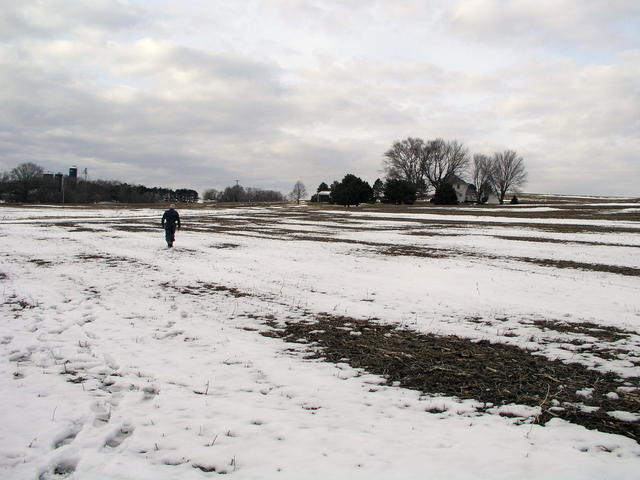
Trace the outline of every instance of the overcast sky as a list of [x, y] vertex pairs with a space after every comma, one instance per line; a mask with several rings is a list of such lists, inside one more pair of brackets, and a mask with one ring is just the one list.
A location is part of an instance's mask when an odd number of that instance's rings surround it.
[[640, 196], [640, 0], [179, 0], [135, 1], [103, 0], [0, 0], [0, 171], [30, 160], [55, 173], [76, 165], [93, 179], [114, 179], [147, 185], [202, 190], [234, 184], [289, 192], [297, 179], [312, 193], [322, 181], [330, 183], [351, 172], [370, 182], [383, 175], [382, 156], [394, 141], [410, 136], [461, 141], [473, 154], [515, 149], [524, 159], [530, 176], [525, 192]]

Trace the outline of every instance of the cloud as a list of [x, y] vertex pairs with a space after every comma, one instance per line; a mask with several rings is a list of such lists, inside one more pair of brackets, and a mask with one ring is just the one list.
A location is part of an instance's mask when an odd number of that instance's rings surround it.
[[0, 5], [0, 39], [17, 39], [33, 37], [53, 38], [59, 35], [67, 35], [73, 30], [90, 28], [109, 31], [132, 28], [144, 21], [144, 11], [121, 1], [105, 0], [93, 0], [89, 2], [70, 2], [63, 0], [47, 0], [35, 2], [16, 2], [12, 0], [1, 0]]
[[625, 27], [632, 18], [637, 22], [640, 17], [640, 4], [634, 0], [617, 0], [606, 2], [595, 0], [459, 0], [452, 12], [451, 19], [452, 24], [459, 32], [481, 40], [522, 44], [532, 42], [548, 44], [559, 41], [601, 48], [608, 46], [622, 45], [638, 39], [639, 33]]
[[598, 193], [636, 192], [639, 104], [637, 82], [640, 53], [634, 49], [632, 28], [596, 48], [607, 51], [605, 62], [569, 54], [566, 44], [583, 45], [629, 21], [636, 12], [632, 3], [614, 2], [607, 12], [596, 2], [586, 2], [583, 10], [576, 2], [470, 1], [425, 3], [416, 0], [395, 4], [381, 0], [315, 1], [272, 0], [253, 4], [220, 0], [206, 6], [198, 2], [131, 4], [117, 1], [79, 2], [65, 10], [57, 0], [37, 2], [2, 2], [0, 25], [12, 25], [0, 34], [0, 167], [3, 171], [31, 160], [50, 170], [62, 171], [74, 164], [89, 169], [90, 176], [153, 185], [196, 188], [223, 188], [239, 179], [244, 186], [289, 190], [298, 178], [310, 189], [353, 173], [371, 182], [382, 175], [382, 154], [394, 141], [409, 136], [458, 139], [475, 152], [489, 153], [511, 147], [523, 155], [531, 174], [528, 188], [541, 192]]

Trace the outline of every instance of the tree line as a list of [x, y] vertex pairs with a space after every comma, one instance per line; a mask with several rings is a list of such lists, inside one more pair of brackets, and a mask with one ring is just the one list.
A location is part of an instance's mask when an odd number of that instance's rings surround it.
[[22, 203], [93, 203], [108, 202], [131, 203], [146, 203], [169, 202], [192, 203], [197, 202], [199, 197], [197, 191], [190, 189], [172, 189], [160, 187], [149, 188], [142, 185], [129, 184], [118, 181], [90, 180], [59, 174], [55, 175], [45, 173], [43, 168], [33, 163], [28, 162], [20, 165], [7, 172], [3, 172], [0, 176], [0, 199], [7, 202]]
[[[492, 155], [478, 154], [471, 156], [463, 144], [455, 140], [449, 141], [440, 138], [428, 141], [418, 138], [409, 137], [394, 143], [384, 154], [383, 165], [386, 176], [385, 180], [377, 179], [373, 185], [352, 174], [348, 174], [340, 181], [335, 181], [329, 186], [323, 181], [311, 198], [312, 202], [327, 201], [346, 206], [369, 202], [402, 203], [407, 204], [414, 203], [418, 197], [426, 197], [433, 191], [433, 202], [439, 204], [456, 204], [459, 200], [452, 184], [463, 182], [463, 178], [470, 178], [469, 190], [477, 203], [484, 203], [494, 194], [502, 204], [508, 192], [518, 190], [526, 181], [527, 175], [522, 157], [512, 150], [497, 152]], [[46, 174], [41, 166], [31, 163], [23, 163], [10, 171], [0, 174], [0, 200], [12, 202], [75, 203], [120, 202], [125, 203], [198, 202], [198, 193], [191, 189], [148, 188], [142, 185], [133, 185], [117, 181], [88, 180], [76, 177]], [[233, 185], [222, 190], [208, 189], [203, 194], [204, 201], [233, 202], [281, 202], [286, 199], [281, 192]], [[297, 181], [288, 197], [298, 203], [308, 194], [302, 181]]]
[[228, 202], [283, 202], [285, 199], [282, 193], [274, 190], [265, 190], [258, 188], [248, 187], [246, 188], [240, 185], [227, 186], [224, 190], [220, 191], [212, 188], [204, 191], [203, 198], [205, 201]]
[[374, 203], [378, 202], [391, 203], [414, 203], [416, 199], [416, 189], [407, 182], [402, 180], [387, 178], [385, 182], [377, 178], [372, 187], [368, 182], [353, 174], [348, 174], [340, 181], [334, 181], [330, 186], [323, 182], [318, 186], [316, 194], [312, 195], [311, 202], [327, 202], [345, 206], [358, 205], [362, 203]]

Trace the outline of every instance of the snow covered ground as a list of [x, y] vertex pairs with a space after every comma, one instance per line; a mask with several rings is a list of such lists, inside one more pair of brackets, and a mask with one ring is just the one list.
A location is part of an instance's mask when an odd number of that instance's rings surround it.
[[[630, 218], [559, 218], [548, 205], [519, 207], [523, 217], [501, 216], [518, 210], [503, 208], [442, 212], [421, 208], [399, 212], [282, 207], [202, 208], [180, 211], [184, 225], [173, 249], [167, 249], [159, 225], [161, 210], [96, 208], [0, 207], [0, 287], [2, 294], [0, 333], [0, 477], [10, 479], [200, 479], [226, 474], [238, 479], [550, 479], [636, 479], [640, 468], [640, 445], [631, 438], [590, 430], [557, 418], [542, 426], [533, 422], [540, 408], [511, 405], [480, 413], [474, 400], [432, 395], [387, 384], [384, 378], [343, 364], [305, 358], [304, 346], [260, 335], [269, 329], [264, 320], [308, 320], [321, 312], [400, 325], [419, 331], [535, 348], [540, 355], [579, 363], [630, 379], [624, 393], [637, 395], [640, 353], [640, 222]], [[570, 334], [538, 328], [536, 320], [576, 324], [593, 323], [630, 333], [613, 344], [618, 355], [600, 356], [572, 344]], [[633, 216], [638, 204], [624, 202], [597, 208], [618, 208]], [[610, 413], [632, 423], [640, 419], [638, 410]]]

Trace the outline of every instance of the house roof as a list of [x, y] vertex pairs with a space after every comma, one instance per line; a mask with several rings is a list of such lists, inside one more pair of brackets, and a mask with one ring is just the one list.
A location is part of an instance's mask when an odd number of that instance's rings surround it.
[[448, 183], [452, 185], [462, 184], [463, 185], [468, 185], [470, 184], [461, 178], [455, 175], [454, 175], [449, 179]]

